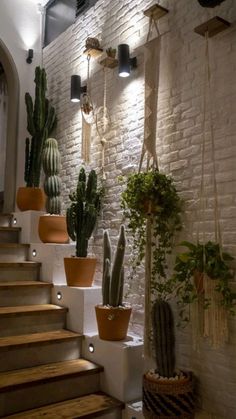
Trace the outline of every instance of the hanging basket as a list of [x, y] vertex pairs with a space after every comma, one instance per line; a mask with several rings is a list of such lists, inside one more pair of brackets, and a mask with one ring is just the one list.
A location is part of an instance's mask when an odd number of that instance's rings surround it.
[[179, 378], [178, 380], [171, 380], [157, 379], [147, 374], [143, 375], [143, 414], [146, 419], [189, 419], [194, 418], [194, 409], [193, 386], [192, 374], [188, 372], [184, 372], [184, 376]]

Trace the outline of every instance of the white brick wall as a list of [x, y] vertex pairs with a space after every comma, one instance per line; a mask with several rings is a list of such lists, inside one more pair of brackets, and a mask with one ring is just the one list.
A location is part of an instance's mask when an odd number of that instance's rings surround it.
[[[102, 213], [94, 239], [91, 243], [91, 250], [101, 258], [102, 228], [109, 228], [114, 245], [122, 217], [119, 199], [123, 186], [117, 180], [117, 176], [127, 174], [136, 170], [140, 154], [143, 135], [143, 45], [147, 36], [148, 20], [142, 12], [154, 2], [142, 0], [134, 1], [115, 0], [111, 1], [99, 0], [93, 8], [79, 18], [75, 24], [44, 50], [44, 60], [48, 75], [49, 93], [57, 109], [58, 121], [57, 136], [62, 155], [63, 209], [68, 203], [68, 194], [75, 186], [81, 159], [81, 117], [78, 105], [70, 104], [70, 75], [79, 73], [85, 83], [86, 77], [86, 57], [82, 54], [87, 36], [98, 36], [104, 49], [110, 46], [115, 47], [121, 42], [129, 43], [131, 54], [137, 56], [138, 66], [129, 79], [119, 79], [116, 69], [108, 71], [107, 80], [108, 104], [112, 121], [111, 131], [107, 137], [105, 168], [107, 173], [106, 190]], [[234, 0], [227, 0], [215, 9], [204, 9], [194, 0], [162, 1], [161, 5], [170, 9], [170, 13], [159, 22], [160, 33], [168, 32], [162, 37], [159, 96], [158, 101], [158, 132], [157, 149], [161, 171], [173, 176], [181, 194], [186, 201], [185, 229], [180, 238], [191, 239], [195, 236], [201, 171], [201, 144], [202, 140], [205, 49], [203, 37], [195, 34], [193, 28], [217, 14], [233, 23], [236, 17], [236, 6]], [[216, 153], [216, 164], [223, 243], [226, 249], [236, 255], [236, 89], [235, 73], [236, 63], [236, 33], [234, 26], [210, 40], [213, 98], [213, 118]], [[204, 409], [219, 418], [236, 419], [236, 363], [235, 359], [236, 331], [236, 321], [230, 319], [230, 342], [219, 350], [212, 350], [206, 342], [201, 342], [199, 351], [193, 351], [190, 329], [177, 333], [178, 366], [189, 367], [195, 372], [199, 385]], [[141, 335], [143, 320], [143, 272], [127, 285], [134, 311], [130, 330]], [[207, 116], [206, 178], [205, 182], [208, 199], [208, 209], [206, 213], [206, 237], [212, 238], [213, 196], [209, 140], [209, 112]], [[103, 102], [103, 72], [98, 59], [91, 59], [91, 88], [94, 105], [99, 108]], [[91, 166], [100, 172], [101, 150], [98, 136], [92, 128]], [[97, 279], [101, 279], [98, 268]]]

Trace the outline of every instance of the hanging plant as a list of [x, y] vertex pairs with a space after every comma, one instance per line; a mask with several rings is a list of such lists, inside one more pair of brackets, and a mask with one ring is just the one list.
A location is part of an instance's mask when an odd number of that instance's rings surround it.
[[180, 309], [180, 314], [181, 320], [185, 322], [189, 321], [189, 317], [188, 306], [194, 302], [203, 298], [204, 306], [207, 310], [212, 302], [210, 298], [206, 298], [204, 287], [204, 275], [213, 281], [215, 290], [219, 295], [219, 304], [227, 310], [231, 314], [235, 314], [235, 304], [234, 300], [236, 296], [230, 289], [229, 282], [234, 276], [229, 264], [234, 258], [228, 253], [222, 252], [219, 244], [209, 241], [204, 244], [197, 243], [196, 245], [190, 242], [184, 241], [180, 245], [187, 247], [187, 251], [177, 255], [174, 268], [174, 274], [172, 279], [177, 289], [177, 302]]
[[170, 281], [167, 281], [167, 256], [171, 253], [175, 233], [181, 229], [182, 225], [181, 219], [182, 203], [175, 187], [172, 179], [164, 174], [160, 173], [158, 169], [148, 171], [128, 176], [126, 189], [122, 194], [122, 198], [121, 205], [124, 211], [124, 214], [128, 221], [128, 226], [134, 239], [134, 257], [132, 265], [134, 270], [140, 265], [145, 255], [146, 235], [146, 227], [148, 218], [151, 219], [152, 227], [152, 258], [151, 287], [153, 292], [157, 293], [159, 297], [165, 298], [170, 292]]

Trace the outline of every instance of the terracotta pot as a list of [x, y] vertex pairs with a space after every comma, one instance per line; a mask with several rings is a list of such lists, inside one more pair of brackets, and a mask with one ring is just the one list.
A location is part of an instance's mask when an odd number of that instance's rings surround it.
[[174, 418], [183, 419], [190, 419], [194, 418], [194, 407], [193, 384], [192, 374], [188, 372], [184, 372], [184, 377], [180, 378], [177, 380], [171, 380], [157, 379], [147, 374], [143, 375], [143, 414], [146, 419], [155, 419], [153, 418], [168, 419]]
[[81, 287], [92, 287], [93, 277], [95, 272], [97, 259], [88, 257], [84, 258], [76, 257], [69, 257], [64, 259], [64, 264], [67, 283], [68, 286]]
[[50, 243], [65, 244], [69, 242], [69, 237], [67, 231], [66, 217], [65, 216], [57, 215], [44, 215], [39, 218], [38, 232], [40, 240], [44, 243]]
[[131, 307], [115, 307], [99, 306], [95, 306], [95, 309], [98, 327], [98, 331], [100, 339], [112, 341], [124, 340], [126, 338], [128, 329], [129, 321], [132, 309]]
[[29, 187], [20, 187], [17, 192], [16, 202], [18, 207], [21, 211], [34, 210], [39, 211], [44, 209], [46, 197], [45, 196], [43, 189], [39, 188]]

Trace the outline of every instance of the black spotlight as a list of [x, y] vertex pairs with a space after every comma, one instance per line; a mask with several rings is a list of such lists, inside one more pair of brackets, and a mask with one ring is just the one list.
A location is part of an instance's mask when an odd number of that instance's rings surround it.
[[81, 77], [78, 75], [72, 75], [71, 78], [71, 102], [75, 102], [74, 103], [81, 101], [80, 100], [81, 93], [85, 93], [87, 91], [87, 87], [85, 86], [81, 86]]
[[28, 51], [28, 55], [26, 59], [26, 61], [29, 65], [30, 64], [32, 63], [33, 55], [33, 49], [29, 49]]
[[130, 58], [129, 45], [125, 44], [122, 44], [118, 45], [118, 56], [119, 76], [122, 77], [128, 77], [130, 74], [131, 69], [136, 68], [137, 66], [137, 62], [136, 57], [132, 58]]

